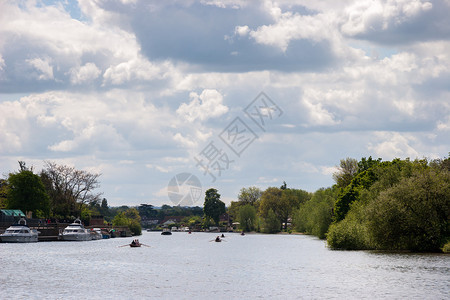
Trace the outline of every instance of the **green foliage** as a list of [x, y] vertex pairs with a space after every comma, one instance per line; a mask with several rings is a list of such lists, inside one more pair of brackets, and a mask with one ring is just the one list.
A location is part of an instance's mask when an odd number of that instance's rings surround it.
[[141, 233], [140, 217], [136, 208], [130, 208], [117, 214], [112, 221], [114, 227], [115, 226], [128, 226], [133, 235], [140, 235]]
[[377, 174], [374, 169], [375, 167], [363, 171], [359, 173], [352, 179], [350, 184], [343, 189], [339, 195], [337, 200], [335, 204], [334, 215], [335, 221], [340, 221], [344, 219], [350, 208], [351, 204], [359, 199], [360, 193], [362, 190], [369, 189], [372, 185], [378, 179]]
[[344, 188], [348, 185], [349, 185], [351, 181], [358, 172], [358, 161], [355, 159], [351, 158], [347, 158], [340, 161], [340, 165], [337, 172], [333, 173], [333, 179], [335, 180], [337, 187]]
[[239, 209], [244, 205], [243, 202], [239, 201], [231, 201], [230, 205], [227, 209], [227, 212], [230, 217], [231, 221], [232, 219], [233, 221], [238, 220], [238, 217]]
[[382, 162], [378, 161], [371, 167], [358, 174], [352, 181], [340, 194], [335, 206], [335, 212], [336, 222], [330, 226], [327, 236], [327, 240], [330, 247], [344, 249], [375, 249], [425, 251], [439, 251], [449, 239], [450, 233], [449, 225], [450, 211], [450, 173], [446, 167], [446, 160], [433, 161], [429, 163], [425, 160], [394, 159], [390, 162]]
[[122, 213], [119, 213], [113, 218], [112, 223], [113, 226], [128, 226], [129, 221], [127, 217], [125, 216], [124, 212], [120, 212]]
[[301, 205], [299, 209], [294, 213], [293, 222], [296, 231], [314, 235], [320, 238], [324, 238], [332, 221], [333, 211], [333, 207], [336, 196], [336, 189], [328, 188], [330, 189], [321, 189], [315, 192], [310, 200]]
[[447, 242], [442, 248], [442, 252], [445, 253], [450, 253], [450, 242]]
[[281, 229], [281, 222], [278, 218], [274, 211], [271, 209], [269, 209], [266, 216], [264, 220], [263, 227], [263, 232], [266, 233], [276, 233], [280, 231]]
[[40, 210], [42, 215], [43, 214], [48, 217], [50, 208], [49, 203], [49, 198], [46, 192], [40, 177], [29, 170], [24, 169], [17, 173], [10, 174], [8, 180], [9, 184], [9, 188], [7, 192], [7, 208], [14, 209], [19, 209], [25, 212], [33, 211], [34, 212]]
[[407, 249], [415, 251], [438, 251], [445, 243], [450, 234], [448, 221], [450, 217], [450, 173], [446, 171], [437, 171], [429, 168], [420, 172], [415, 171], [411, 177], [402, 179], [398, 184], [381, 193], [379, 197], [368, 205], [368, 227], [377, 249], [391, 249], [400, 250]]
[[133, 219], [129, 222], [128, 226], [133, 236], [141, 235], [142, 234], [142, 230], [141, 225], [137, 220]]
[[327, 239], [328, 246], [333, 249], [352, 250], [356, 250], [371, 249], [371, 243], [368, 236], [367, 227], [362, 214], [363, 206], [354, 205], [344, 220], [331, 224], [328, 230]]
[[199, 216], [193, 216], [189, 217], [186, 224], [191, 228], [201, 226], [203, 221], [203, 219]]
[[3, 179], [0, 179], [0, 209], [6, 208], [7, 204], [7, 192], [8, 194], [9, 185], [7, 181]]
[[255, 206], [253, 207], [258, 208], [258, 203], [260, 200], [262, 192], [259, 188], [253, 186], [253, 187], [246, 188], [242, 188], [239, 193], [238, 197], [239, 201], [243, 203], [243, 205], [249, 204]]
[[208, 229], [210, 227], [214, 225], [216, 225], [216, 224], [212, 218], [208, 216], [205, 216], [202, 221], [202, 226], [204, 229]]
[[288, 219], [292, 214], [292, 212], [296, 209], [303, 203], [310, 199], [310, 194], [306, 191], [295, 189], [282, 189], [275, 187], [269, 187], [262, 193], [260, 206], [258, 211], [263, 218], [267, 218], [269, 210], [273, 211], [280, 222], [280, 227], [282, 222], [283, 223], [287, 224]]
[[238, 215], [240, 215], [238, 219], [240, 224], [240, 228], [244, 231], [248, 231], [247, 232], [255, 230], [257, 225], [256, 222], [256, 210], [251, 204], [247, 204], [245, 205], [240, 207]]
[[215, 224], [218, 225], [219, 221], [220, 215], [226, 212], [225, 205], [220, 199], [220, 194], [218, 194], [217, 190], [213, 188], [209, 188], [205, 193], [205, 199], [203, 211], [204, 211], [205, 216], [209, 217], [214, 220]]
[[81, 210], [81, 215], [80, 217], [83, 222], [89, 221], [91, 217], [92, 213], [92, 212], [87, 206], [83, 206]]

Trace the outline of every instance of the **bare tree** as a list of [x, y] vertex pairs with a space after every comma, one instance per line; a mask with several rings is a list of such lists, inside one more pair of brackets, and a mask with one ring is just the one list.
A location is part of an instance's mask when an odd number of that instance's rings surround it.
[[73, 167], [64, 165], [57, 165], [55, 162], [45, 161], [45, 168], [42, 172], [41, 175], [49, 193], [54, 208], [61, 212], [60, 210], [73, 213], [80, 213], [84, 204], [91, 203], [98, 203], [101, 199], [102, 193], [95, 193], [94, 190], [100, 187], [99, 178], [102, 174], [93, 174], [82, 170], [78, 170]]

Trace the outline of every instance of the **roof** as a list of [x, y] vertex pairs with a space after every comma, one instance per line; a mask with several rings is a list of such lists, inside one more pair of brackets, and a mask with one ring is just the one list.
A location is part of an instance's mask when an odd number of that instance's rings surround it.
[[6, 215], [7, 216], [16, 216], [25, 217], [25, 214], [20, 210], [0, 210], [2, 214]]
[[181, 222], [182, 219], [186, 217], [184, 216], [167, 216], [159, 223], [162, 224], [168, 224], [177, 223]]

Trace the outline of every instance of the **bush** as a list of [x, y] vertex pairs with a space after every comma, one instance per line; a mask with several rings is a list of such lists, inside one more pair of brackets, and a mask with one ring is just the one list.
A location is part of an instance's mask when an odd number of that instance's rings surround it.
[[355, 250], [374, 249], [368, 235], [367, 223], [365, 220], [365, 207], [362, 203], [355, 204], [350, 207], [350, 210], [345, 219], [330, 226], [327, 235], [327, 242], [329, 247], [334, 249]]
[[363, 225], [353, 220], [347, 218], [339, 222], [331, 225], [327, 234], [327, 242], [329, 247], [333, 249], [352, 250], [357, 250], [368, 249], [365, 238], [365, 229]]
[[445, 253], [450, 253], [450, 242], [448, 242], [443, 246], [442, 251]]

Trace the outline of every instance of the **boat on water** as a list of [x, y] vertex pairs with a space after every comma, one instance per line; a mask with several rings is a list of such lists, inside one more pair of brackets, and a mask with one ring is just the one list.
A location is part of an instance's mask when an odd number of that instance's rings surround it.
[[91, 239], [94, 240], [99, 240], [103, 238], [103, 236], [100, 228], [94, 228], [90, 231], [91, 237]]
[[21, 218], [16, 225], [14, 224], [7, 228], [5, 232], [0, 235], [1, 242], [12, 242], [21, 243], [38, 242], [38, 236], [39, 232], [35, 229], [31, 229], [27, 226], [25, 218]]
[[129, 243], [130, 247], [141, 247], [141, 244], [137, 238], [136, 240], [133, 240], [130, 244]]
[[61, 239], [64, 241], [88, 241], [92, 239], [90, 231], [83, 226], [80, 219], [76, 219], [73, 223], [69, 224], [60, 235]]
[[161, 234], [162, 235], [172, 235], [172, 232], [167, 228], [163, 229], [163, 230]]

